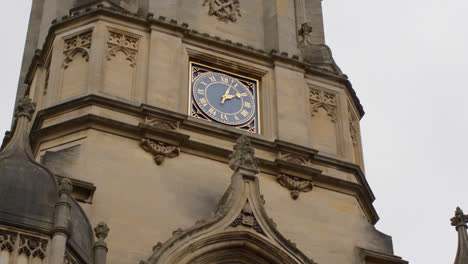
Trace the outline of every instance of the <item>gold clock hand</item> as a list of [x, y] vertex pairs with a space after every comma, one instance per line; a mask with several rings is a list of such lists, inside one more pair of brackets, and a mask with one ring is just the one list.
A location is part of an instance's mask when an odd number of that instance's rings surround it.
[[221, 105], [222, 103], [223, 105], [226, 100], [229, 94], [232, 84], [233, 80], [231, 80], [231, 82], [228, 88], [225, 93], [222, 97]]

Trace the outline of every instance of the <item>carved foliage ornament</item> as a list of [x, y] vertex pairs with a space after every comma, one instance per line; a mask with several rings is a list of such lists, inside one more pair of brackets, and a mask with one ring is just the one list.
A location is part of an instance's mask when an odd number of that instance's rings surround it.
[[226, 23], [231, 22], [236, 22], [238, 18], [242, 16], [240, 10], [240, 0], [204, 0], [203, 6], [209, 5], [209, 10], [208, 14], [211, 16], [217, 16], [218, 20], [222, 21]]
[[161, 165], [164, 162], [165, 158], [174, 158], [178, 156], [180, 151], [178, 147], [168, 144], [161, 142], [154, 141], [149, 139], [143, 139], [141, 143], [142, 148], [146, 151], [152, 154], [157, 165]]
[[277, 179], [278, 183], [291, 191], [291, 197], [295, 200], [297, 200], [300, 194], [300, 192], [308, 192], [312, 190], [313, 189], [313, 185], [311, 181], [292, 176], [291, 176], [284, 174], [280, 174]]

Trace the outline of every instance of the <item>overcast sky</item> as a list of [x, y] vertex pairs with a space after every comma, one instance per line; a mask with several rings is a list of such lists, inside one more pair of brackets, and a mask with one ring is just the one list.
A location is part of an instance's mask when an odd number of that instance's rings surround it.
[[[416, 264], [430, 264], [453, 263], [457, 245], [456, 233], [449, 220], [453, 216], [456, 205], [468, 210], [467, 186], [468, 182], [468, 102], [467, 80], [468, 74], [468, 2], [459, 0], [324, 0], [325, 31], [328, 45], [332, 48], [336, 62], [349, 77], [367, 113], [361, 122], [367, 178], [377, 198], [374, 204], [381, 218], [376, 228], [393, 236], [395, 253]], [[3, 53], [0, 62], [3, 89], [0, 99], [0, 131], [4, 132], [9, 129], [24, 43], [31, 0], [16, 0], [3, 2], [5, 12], [0, 17], [0, 28], [3, 39], [0, 43], [0, 49]]]

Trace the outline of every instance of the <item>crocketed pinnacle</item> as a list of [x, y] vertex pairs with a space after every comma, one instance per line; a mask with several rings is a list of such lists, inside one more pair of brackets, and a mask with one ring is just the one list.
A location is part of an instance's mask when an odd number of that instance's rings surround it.
[[455, 217], [452, 218], [451, 221], [452, 226], [455, 226], [458, 233], [458, 246], [457, 255], [454, 263], [457, 264], [468, 264], [468, 238], [467, 231], [468, 215], [464, 215], [463, 211], [458, 206], [455, 212]]

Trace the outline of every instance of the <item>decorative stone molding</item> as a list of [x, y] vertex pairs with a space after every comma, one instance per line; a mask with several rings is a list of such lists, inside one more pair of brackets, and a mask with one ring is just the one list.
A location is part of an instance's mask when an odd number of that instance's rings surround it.
[[332, 93], [326, 92], [317, 88], [309, 87], [309, 100], [311, 107], [312, 116], [315, 116], [319, 108], [322, 108], [326, 110], [328, 115], [333, 123], [337, 123], [337, 102], [336, 95]]
[[248, 170], [255, 173], [258, 173], [258, 168], [255, 156], [255, 150], [252, 146], [250, 140], [247, 136], [243, 135], [236, 142], [234, 146], [234, 150], [230, 157], [229, 165], [232, 170], [236, 171], [240, 169], [240, 168]]
[[117, 52], [122, 52], [126, 55], [126, 59], [131, 62], [130, 63], [131, 68], [136, 66], [136, 55], [138, 51], [139, 38], [128, 33], [120, 32], [122, 31], [109, 30], [107, 42], [108, 46], [107, 59], [109, 62], [112, 58], [116, 56]]
[[65, 46], [64, 51], [65, 59], [63, 65], [64, 69], [67, 69], [69, 64], [73, 61], [73, 57], [78, 53], [81, 53], [83, 58], [87, 61], [89, 61], [89, 52], [91, 47], [92, 39], [92, 29], [83, 33], [76, 35], [65, 40]]
[[174, 158], [178, 156], [179, 156], [180, 151], [178, 147], [168, 144], [161, 142], [154, 141], [149, 139], [143, 139], [141, 143], [142, 148], [146, 151], [154, 155], [154, 159], [157, 165], [161, 165], [164, 162], [165, 158]]
[[205, 0], [202, 6], [206, 6], [207, 3], [209, 7], [208, 15], [213, 16], [217, 16], [218, 20], [222, 21], [226, 23], [231, 22], [236, 22], [238, 18], [242, 16], [240, 10], [240, 0]]
[[232, 222], [231, 227], [236, 227], [240, 225], [245, 226], [243, 227], [251, 228], [257, 232], [257, 233], [264, 234], [263, 230], [262, 229], [259, 225], [257, 220], [254, 215], [251, 207], [249, 203], [249, 201], [247, 201], [243, 209], [237, 218]]
[[179, 127], [180, 123], [175, 121], [168, 120], [156, 117], [148, 116], [146, 116], [145, 121], [144, 123], [148, 125], [162, 129], [173, 130], [177, 130]]
[[286, 188], [291, 191], [290, 196], [295, 200], [299, 199], [300, 192], [308, 192], [312, 190], [313, 189], [313, 185], [312, 181], [303, 179], [285, 174], [280, 174], [277, 178], [278, 183], [282, 186]]

